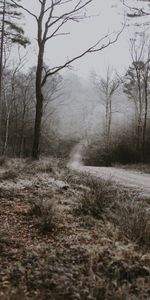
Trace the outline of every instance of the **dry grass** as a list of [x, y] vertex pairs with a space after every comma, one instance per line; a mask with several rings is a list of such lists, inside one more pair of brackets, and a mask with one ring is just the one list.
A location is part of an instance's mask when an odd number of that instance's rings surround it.
[[[0, 211], [1, 215], [0, 248], [1, 255], [0, 264], [0, 299], [5, 300], [49, 299], [58, 300], [68, 299], [115, 300], [149, 299], [149, 273], [148, 269], [149, 257], [148, 249], [141, 247], [131, 240], [137, 241], [141, 245], [146, 245], [147, 239], [143, 242], [137, 235], [133, 237], [135, 226], [141, 226], [145, 219], [143, 212], [147, 211], [148, 202], [138, 201], [135, 196], [113, 186], [111, 182], [99, 181], [77, 173], [60, 170], [59, 174], [63, 173], [66, 177], [65, 181], [70, 182], [67, 189], [63, 191], [53, 183], [45, 181], [48, 176], [36, 171], [43, 162], [36, 162], [34, 166], [34, 172], [33, 176], [24, 171], [20, 177], [26, 180], [33, 180], [33, 187], [20, 189], [1, 190], [1, 202]], [[72, 214], [74, 207], [82, 200], [83, 209], [78, 217]], [[137, 216], [137, 221], [132, 225], [129, 221], [133, 215]], [[33, 166], [32, 162], [28, 164], [29, 170]], [[140, 237], [146, 227], [141, 228]], [[136, 201], [140, 210], [135, 209]], [[84, 209], [89, 205], [90, 209]], [[146, 203], [141, 207], [141, 203]], [[139, 215], [142, 210], [142, 216]], [[62, 178], [58, 177], [58, 181]]]
[[3, 156], [1, 156], [0, 159], [0, 166], [4, 166], [6, 162], [6, 158]]
[[6, 170], [8, 171], [4, 171], [4, 172], [0, 174], [0, 179], [3, 180], [13, 180], [17, 178], [18, 176], [18, 172], [15, 170]]
[[58, 162], [54, 160], [53, 162], [51, 157], [49, 158], [43, 158], [38, 161], [34, 161], [30, 159], [27, 159], [25, 164], [24, 169], [23, 171], [28, 174], [32, 174], [31, 175], [39, 173], [47, 173], [51, 175], [53, 177], [57, 177], [58, 175], [58, 170], [59, 170], [58, 166]]
[[87, 189], [84, 189], [84, 190], [77, 209], [78, 212], [82, 212], [85, 215], [91, 215], [99, 219], [99, 218], [103, 218], [104, 214], [112, 204], [115, 200], [117, 196], [117, 189], [113, 187], [112, 183], [109, 181], [102, 180], [95, 178], [90, 177], [86, 178], [86, 183]]
[[5, 250], [6, 246], [11, 244], [10, 237], [6, 230], [0, 230], [0, 250], [1, 256]]
[[122, 188], [114, 186], [112, 182], [99, 179], [95, 178], [86, 177], [86, 188], [82, 189], [82, 193], [75, 211], [78, 215], [91, 216], [96, 219], [100, 219], [107, 220], [111, 222], [119, 228], [121, 235], [128, 238], [143, 247], [150, 248], [150, 211], [148, 201], [147, 199], [139, 199], [136, 194], [126, 191]]
[[38, 167], [38, 171], [44, 173], [53, 173], [53, 169], [50, 163], [46, 164], [45, 164]]
[[120, 229], [123, 235], [138, 243], [139, 244], [149, 248], [150, 246], [150, 211], [148, 207], [144, 202], [137, 199], [133, 199], [126, 194], [124, 194], [124, 197], [120, 198], [115, 201], [113, 209], [109, 212], [110, 218], [113, 222], [115, 225], [119, 226]]
[[8, 291], [4, 294], [6, 295], [1, 295], [1, 300], [25, 300], [30, 299], [26, 297], [23, 290], [21, 288], [17, 288], [13, 290], [12, 289], [6, 290]]
[[83, 176], [80, 172], [73, 170], [71, 170], [67, 168], [65, 168], [61, 175], [60, 179], [69, 184], [75, 186], [76, 184], [78, 188], [79, 185], [87, 185], [89, 180], [89, 176], [85, 174]]
[[51, 231], [55, 228], [56, 224], [56, 220], [58, 216], [56, 208], [56, 203], [55, 205], [54, 199], [35, 199], [31, 201], [30, 200], [31, 209], [30, 211], [31, 215], [35, 217], [35, 221], [38, 226], [43, 233], [45, 233]]

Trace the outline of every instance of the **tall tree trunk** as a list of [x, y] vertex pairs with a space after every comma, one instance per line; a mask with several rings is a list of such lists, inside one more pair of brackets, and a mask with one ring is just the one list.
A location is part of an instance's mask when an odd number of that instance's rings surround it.
[[11, 110], [10, 108], [7, 114], [6, 122], [5, 137], [4, 145], [2, 155], [7, 156], [7, 151], [8, 143], [9, 129], [10, 116], [10, 112]]
[[143, 130], [142, 145], [142, 157], [143, 161], [145, 157], [145, 143], [146, 137], [147, 121], [148, 106], [148, 102], [147, 89], [147, 80], [146, 78], [145, 85], [145, 104], [144, 119]]
[[25, 116], [26, 110], [25, 106], [24, 106], [22, 118], [21, 135], [20, 133], [20, 146], [19, 153], [19, 157], [22, 157], [24, 153], [23, 149], [24, 147], [24, 136], [25, 122]]
[[137, 139], [138, 137], [137, 144], [137, 150], [140, 156], [141, 159], [142, 157], [142, 141], [143, 137], [142, 135], [143, 129], [142, 112], [142, 83], [141, 74], [141, 70], [138, 69], [138, 65], [136, 68], [137, 79], [138, 89], [138, 96], [139, 110], [137, 130], [138, 134]]
[[39, 51], [38, 53], [38, 57], [36, 73], [36, 112], [34, 130], [34, 136], [32, 152], [32, 158], [36, 160], [40, 159], [39, 158], [40, 137], [41, 131], [41, 125], [43, 110], [43, 103], [42, 84], [42, 77], [44, 58], [44, 50], [46, 41], [46, 37], [48, 29], [48, 25], [43, 33], [42, 23], [45, 11], [46, 0], [40, 1], [41, 3], [41, 10], [40, 15], [38, 21], [38, 31], [37, 35]]
[[[1, 130], [2, 126], [2, 81], [3, 65], [3, 58], [4, 42], [4, 37], [5, 25], [5, 21], [6, 5], [6, 0], [4, 0], [3, 3], [2, 20], [2, 25], [1, 23], [2, 28], [1, 31], [0, 48], [0, 144], [1, 144], [2, 136], [2, 128]], [[2, 150], [2, 146], [1, 146], [1, 150]]]
[[139, 113], [137, 121], [137, 151], [141, 156], [142, 146], [142, 133], [143, 129], [142, 118], [141, 113]]
[[106, 100], [106, 104], [105, 119], [105, 130], [106, 134], [105, 132], [106, 140], [106, 144], [108, 140], [108, 123], [109, 109], [108, 98], [108, 96]]
[[110, 95], [109, 100], [109, 108], [108, 123], [108, 140], [110, 144], [111, 127], [112, 115], [112, 100]]
[[2, 86], [2, 80], [3, 64], [3, 57], [4, 43], [4, 39], [5, 23], [5, 16], [6, 10], [5, 12], [6, 6], [6, 0], [4, 0], [3, 3], [2, 19], [2, 27], [1, 34], [0, 49], [0, 108], [1, 106], [1, 102]]
[[36, 160], [40, 159], [39, 158], [40, 137], [41, 129], [41, 125], [43, 110], [43, 98], [41, 82], [42, 82], [43, 61], [44, 50], [44, 46], [43, 44], [39, 46], [39, 52], [37, 68], [36, 75], [36, 113], [35, 120], [34, 133], [34, 137], [32, 153], [32, 158]]

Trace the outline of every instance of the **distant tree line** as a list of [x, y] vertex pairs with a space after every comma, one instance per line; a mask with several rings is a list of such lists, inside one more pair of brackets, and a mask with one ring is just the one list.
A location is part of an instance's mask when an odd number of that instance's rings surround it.
[[[144, 32], [140, 36], [138, 35], [130, 41], [131, 64], [123, 77], [119, 77], [115, 72], [110, 72], [110, 67], [107, 71], [105, 78], [95, 76], [94, 81], [94, 85], [99, 93], [99, 97], [100, 101], [105, 107], [104, 125], [103, 134], [97, 138], [91, 143], [86, 151], [85, 157], [86, 163], [98, 165], [109, 165], [113, 163], [122, 163], [124, 164], [142, 162], [150, 162], [150, 48], [149, 37]], [[123, 93], [127, 96], [129, 105], [132, 111], [132, 121], [126, 121], [125, 128], [122, 124], [116, 128], [112, 130], [112, 122], [115, 118], [115, 111], [119, 112], [118, 106], [115, 108], [114, 97], [119, 92], [120, 104], [120, 108], [122, 104], [122, 97]]]

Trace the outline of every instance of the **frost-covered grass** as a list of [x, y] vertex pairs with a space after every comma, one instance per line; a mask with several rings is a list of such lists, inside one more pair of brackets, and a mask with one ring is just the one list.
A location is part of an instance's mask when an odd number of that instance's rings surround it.
[[[148, 267], [150, 261], [148, 245], [148, 236], [147, 217], [149, 201], [138, 197], [135, 192], [125, 191], [111, 182], [95, 179], [83, 174], [68, 170], [58, 161], [48, 158], [38, 162], [26, 161], [6, 161], [6, 166], [2, 172], [8, 171], [8, 166], [19, 170], [17, 179], [11, 181], [11, 189], [8, 180], [0, 186], [1, 203], [0, 208], [0, 268], [1, 272], [0, 281], [0, 299], [5, 300], [51, 299], [56, 300], [70, 299], [113, 300], [132, 300], [149, 299], [149, 277], [150, 273]], [[44, 172], [48, 165], [53, 168], [53, 172]], [[64, 185], [55, 184], [63, 181]]]
[[78, 202], [78, 204], [75, 210], [80, 216], [81, 214], [91, 216], [97, 219], [109, 220], [114, 224], [120, 228], [121, 234], [137, 243], [142, 246], [150, 248], [150, 211], [149, 202], [148, 198], [144, 199], [144, 198], [141, 199], [139, 195], [133, 191], [127, 190], [115, 185], [113, 182], [95, 178], [88, 176], [83, 179], [81, 178], [85, 176], [76, 173], [76, 177], [79, 179], [76, 178], [76, 182], [84, 183], [87, 188], [83, 189], [82, 193]]

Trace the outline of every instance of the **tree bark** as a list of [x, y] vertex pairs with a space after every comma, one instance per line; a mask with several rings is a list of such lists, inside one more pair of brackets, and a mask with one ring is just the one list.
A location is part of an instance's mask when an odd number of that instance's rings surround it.
[[24, 144], [24, 133], [25, 125], [25, 121], [26, 107], [24, 106], [22, 118], [21, 122], [22, 120], [21, 133], [20, 138], [20, 142], [19, 157], [22, 158], [20, 157], [24, 156], [24, 146], [23, 148]]
[[1, 39], [0, 44], [1, 42], [0, 49], [0, 107], [2, 106], [1, 102], [2, 86], [2, 80], [3, 64], [3, 58], [4, 42], [4, 38], [5, 22], [5, 15], [6, 11], [5, 13], [6, 5], [6, 0], [4, 0], [3, 6], [2, 19], [2, 26], [1, 35]]
[[143, 100], [145, 100], [144, 115], [143, 133], [142, 146], [142, 160], [146, 159], [145, 158], [145, 146], [146, 136], [147, 122], [148, 106], [148, 79], [149, 65], [148, 68], [144, 84], [145, 99]]
[[34, 135], [33, 145], [32, 154], [32, 158], [36, 160], [40, 159], [39, 158], [40, 149], [40, 139], [41, 125], [43, 110], [43, 98], [41, 82], [42, 82], [43, 61], [44, 49], [44, 45], [40, 45], [39, 48], [39, 52], [37, 68], [36, 75], [36, 114], [35, 118]]
[[4, 145], [2, 154], [3, 156], [7, 156], [7, 150], [8, 142], [9, 132], [9, 128], [10, 114], [10, 109], [7, 115], [6, 122], [5, 137]]
[[[6, 6], [6, 0], [4, 0], [3, 4], [2, 19], [2, 27], [1, 31], [0, 48], [0, 145], [2, 142], [2, 134], [1, 130], [2, 126], [2, 83], [3, 67], [3, 57], [4, 43], [4, 39], [5, 23], [5, 16], [6, 10], [5, 12]], [[1, 147], [2, 149], [2, 146]]]

